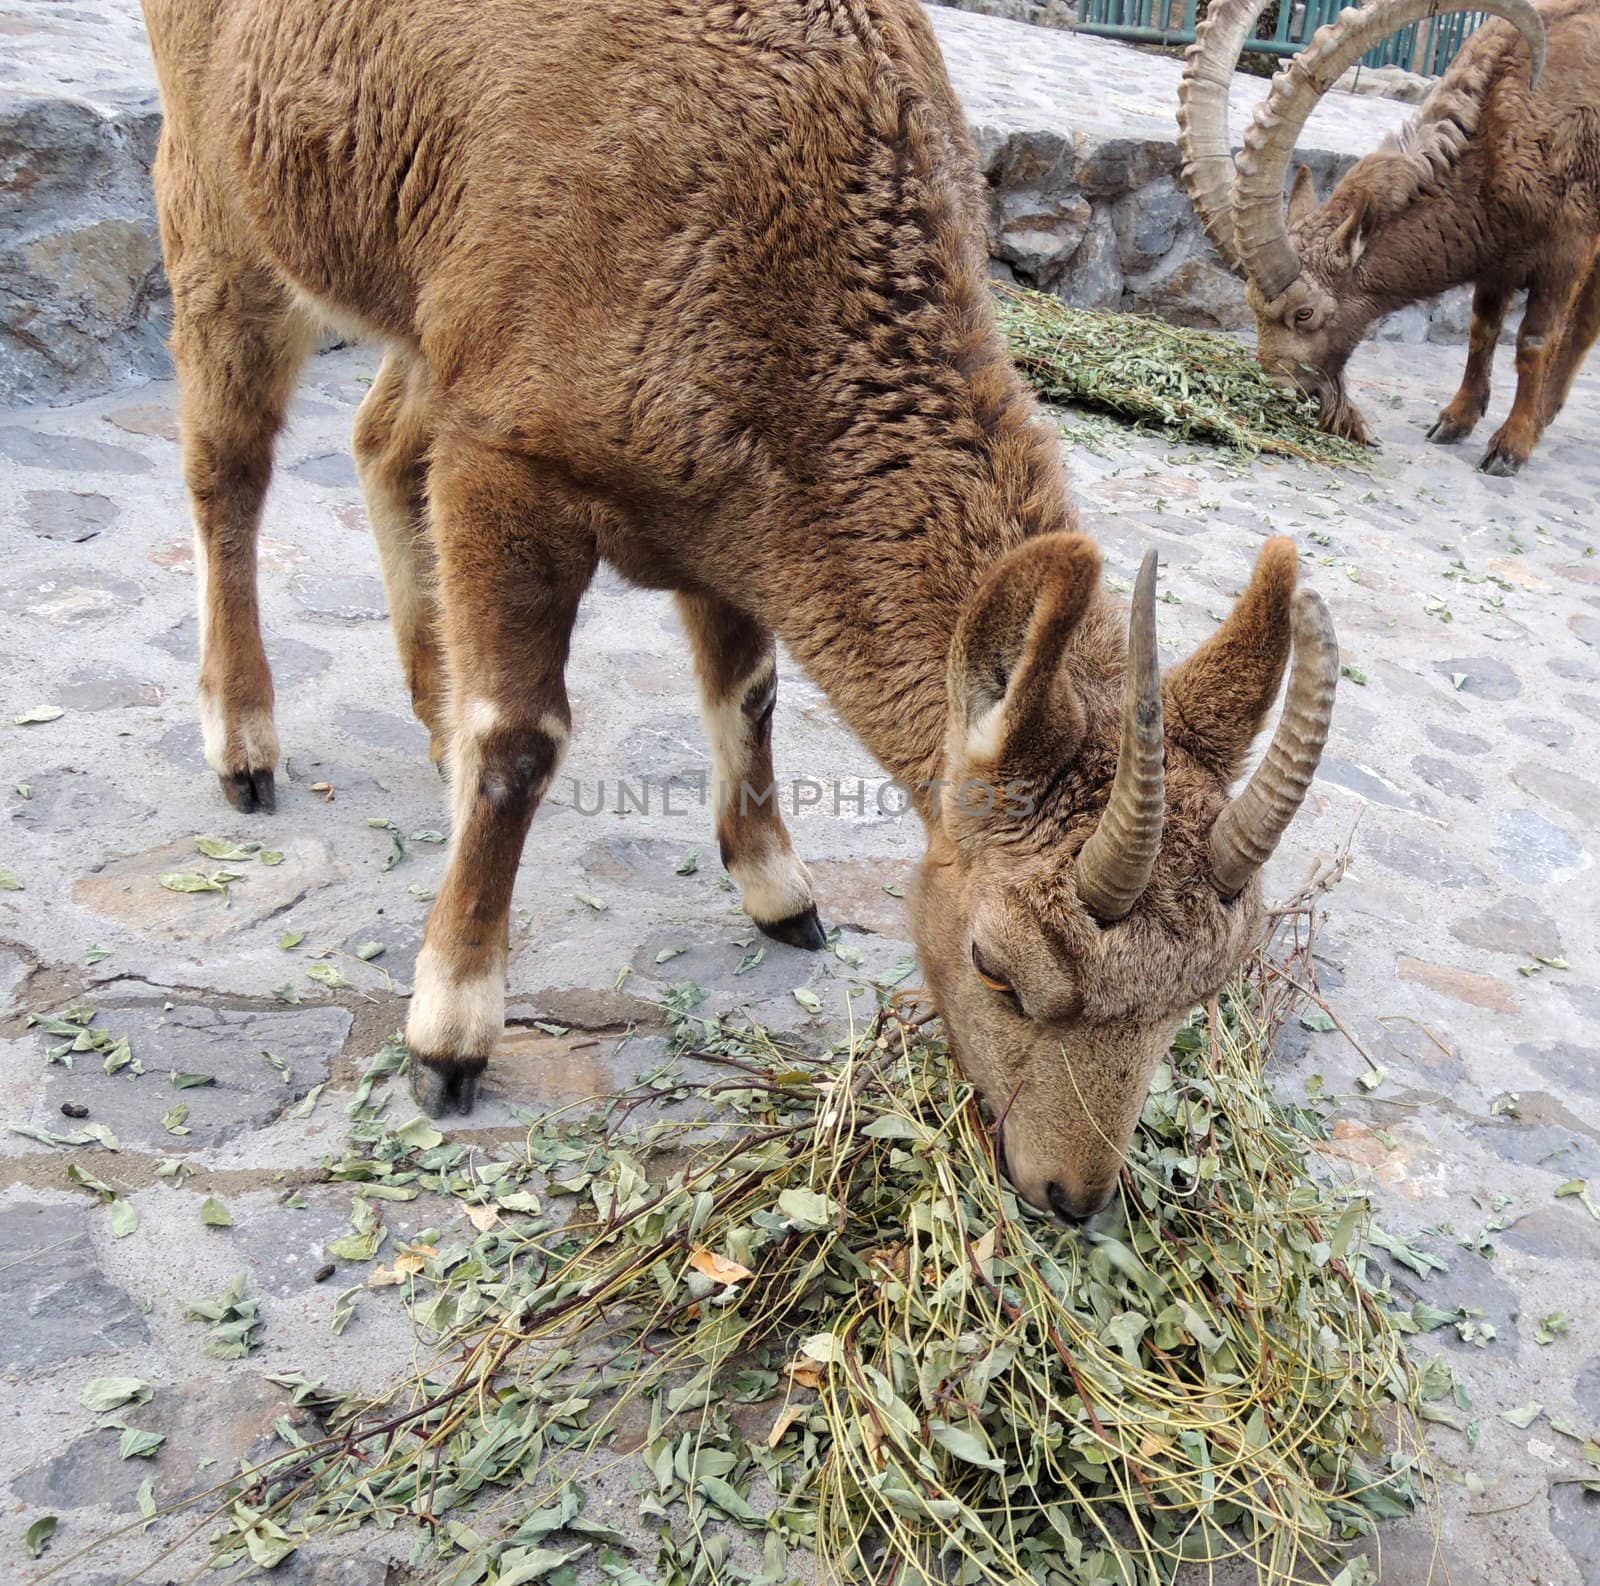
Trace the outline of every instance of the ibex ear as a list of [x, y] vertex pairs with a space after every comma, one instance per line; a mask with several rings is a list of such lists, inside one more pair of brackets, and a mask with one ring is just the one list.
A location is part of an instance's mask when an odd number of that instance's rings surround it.
[[1376, 224], [1377, 212], [1369, 194], [1363, 193], [1357, 201], [1356, 206], [1334, 232], [1329, 243], [1330, 258], [1345, 269], [1353, 269], [1364, 252], [1368, 240]]
[[1237, 775], [1245, 755], [1276, 698], [1291, 644], [1290, 609], [1297, 576], [1297, 551], [1291, 538], [1270, 539], [1261, 550], [1252, 580], [1220, 628], [1187, 659], [1165, 674], [1163, 698], [1167, 739], [1230, 784]]
[[1005, 775], [1041, 765], [1058, 767], [1079, 743], [1083, 730], [1082, 710], [1060, 665], [1069, 635], [1099, 595], [1102, 557], [1092, 541], [1080, 535], [1057, 533], [1034, 538], [1006, 555], [993, 567], [961, 611], [949, 661], [950, 724], [947, 748], [951, 761], [978, 774]]
[[1319, 205], [1313, 177], [1309, 168], [1302, 164], [1297, 166], [1288, 203], [1288, 219], [1291, 229], [1301, 224]]

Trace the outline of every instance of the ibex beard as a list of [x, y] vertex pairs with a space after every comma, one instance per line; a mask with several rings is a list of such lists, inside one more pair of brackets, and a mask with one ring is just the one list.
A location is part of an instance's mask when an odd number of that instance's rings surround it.
[[[430, 1112], [469, 1111], [501, 1028], [511, 892], [529, 823], [573, 729], [564, 676], [577, 603], [602, 558], [639, 585], [673, 592], [697, 674], [718, 783], [769, 790], [779, 638], [890, 775], [912, 790], [975, 782], [1033, 791], [990, 808], [918, 794], [929, 847], [912, 911], [924, 969], [957, 1054], [993, 1109], [1004, 1161], [1024, 1198], [1067, 1219], [1091, 1214], [1109, 1195], [1153, 1069], [1178, 1021], [1237, 967], [1260, 921], [1260, 870], [1306, 794], [1327, 731], [1338, 659], [1325, 609], [1297, 580], [1294, 546], [1270, 540], [1228, 620], [1163, 680], [1156, 666], [1154, 558], [1145, 559], [1129, 615], [1104, 595], [1100, 552], [1077, 531], [1055, 432], [1041, 423], [997, 336], [985, 272], [982, 179], [927, 22], [914, 0], [773, 0], [755, 8], [662, 0], [235, 0], [146, 0], [167, 115], [156, 176], [183, 394], [184, 451], [204, 572], [202, 681], [208, 759], [237, 809], [271, 807], [277, 746], [256, 602], [255, 542], [277, 428], [312, 331], [308, 303], [360, 324], [389, 350], [356, 422], [355, 448], [412, 700], [451, 776], [452, 848], [419, 958], [407, 1031], [417, 1100]], [[801, 948], [825, 941], [812, 887], [774, 799], [752, 799], [718, 812], [721, 855], [760, 929]], [[1237, 798], [1231, 792], [1294, 654], [1284, 715], [1265, 760]]]

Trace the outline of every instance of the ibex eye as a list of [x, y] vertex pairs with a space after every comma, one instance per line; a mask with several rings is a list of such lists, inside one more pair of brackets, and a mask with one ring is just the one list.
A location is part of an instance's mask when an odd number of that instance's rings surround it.
[[1305, 307], [1296, 312], [1295, 319], [1298, 324], [1308, 324], [1314, 316], [1314, 309], [1310, 307]]
[[1014, 994], [1014, 987], [1003, 975], [991, 969], [986, 963], [975, 941], [971, 949], [972, 962], [980, 980], [990, 989], [1003, 993]]

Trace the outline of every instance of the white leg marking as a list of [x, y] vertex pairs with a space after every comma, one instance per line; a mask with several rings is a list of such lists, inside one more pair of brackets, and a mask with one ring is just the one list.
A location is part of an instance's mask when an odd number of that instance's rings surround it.
[[702, 698], [702, 717], [712, 756], [718, 810], [729, 805], [737, 809], [743, 782], [747, 779], [753, 742], [752, 724], [742, 705], [753, 689], [768, 682], [774, 670], [774, 660], [769, 660], [737, 683], [727, 696], [717, 702]]
[[197, 696], [205, 758], [208, 766], [219, 774], [231, 774], [243, 770], [270, 770], [276, 766], [279, 754], [279, 742], [272, 713], [256, 707], [244, 712], [231, 723], [226, 719], [219, 701], [203, 688]]
[[407, 1022], [407, 1042], [413, 1053], [456, 1058], [487, 1058], [500, 1036], [504, 1021], [505, 981], [503, 955], [497, 951], [490, 969], [477, 978], [458, 982], [451, 979], [431, 947], [425, 945], [418, 956], [410, 1009]]
[[728, 868], [740, 888], [744, 910], [751, 919], [769, 925], [801, 913], [814, 906], [814, 893], [806, 867], [786, 843], [775, 843], [754, 859], [736, 858]]

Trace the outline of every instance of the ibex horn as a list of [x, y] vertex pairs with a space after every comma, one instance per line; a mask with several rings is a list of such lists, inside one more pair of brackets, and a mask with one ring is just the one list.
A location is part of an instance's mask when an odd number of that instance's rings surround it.
[[1244, 270], [1235, 245], [1233, 215], [1235, 172], [1229, 126], [1229, 89], [1244, 43], [1250, 36], [1268, 0], [1215, 0], [1198, 26], [1195, 39], [1186, 52], [1184, 73], [1179, 90], [1178, 122], [1182, 180], [1208, 238], [1229, 269], [1240, 275]]
[[1456, 12], [1487, 12], [1511, 22], [1527, 40], [1532, 58], [1532, 80], [1537, 82], [1545, 57], [1545, 27], [1530, 0], [1389, 0], [1385, 3], [1344, 10], [1333, 24], [1319, 29], [1309, 44], [1275, 77], [1246, 134], [1237, 169], [1232, 219], [1235, 248], [1245, 271], [1267, 300], [1280, 296], [1301, 273], [1301, 263], [1287, 231], [1284, 202], [1284, 183], [1296, 141], [1314, 106], [1346, 70], [1395, 31], [1424, 19]]
[[1291, 616], [1293, 662], [1282, 715], [1268, 752], [1243, 791], [1222, 810], [1210, 834], [1212, 877], [1219, 894], [1228, 900], [1238, 895], [1271, 854], [1302, 803], [1311, 784], [1329, 732], [1339, 665], [1337, 642], [1327, 607], [1315, 592], [1303, 588], [1294, 595]]
[[1161, 843], [1164, 814], [1164, 739], [1162, 694], [1155, 635], [1156, 551], [1150, 550], [1143, 559], [1133, 592], [1121, 738], [1116, 770], [1108, 806], [1077, 859], [1076, 881], [1079, 898], [1095, 918], [1107, 925], [1126, 916], [1148, 884]]

